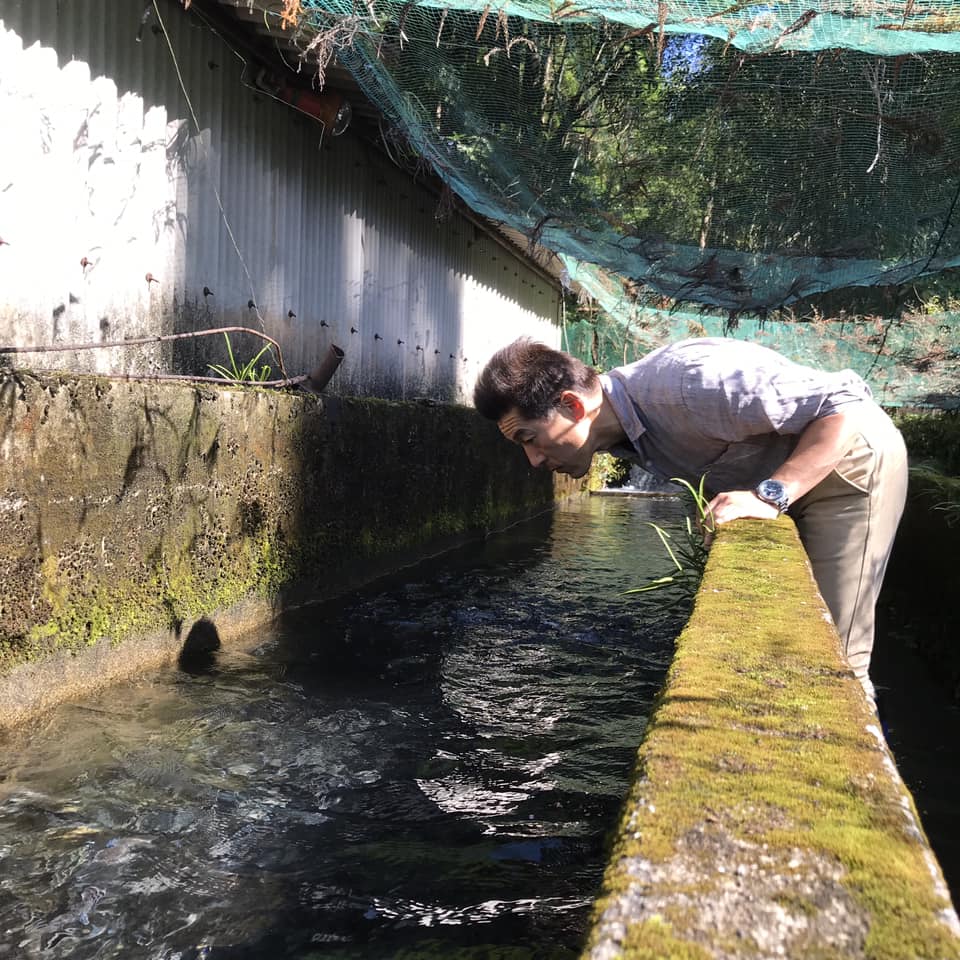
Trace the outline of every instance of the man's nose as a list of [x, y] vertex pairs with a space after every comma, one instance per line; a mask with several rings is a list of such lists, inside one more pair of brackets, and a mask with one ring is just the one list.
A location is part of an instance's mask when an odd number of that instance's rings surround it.
[[543, 453], [532, 446], [533, 445], [527, 444], [524, 448], [530, 464], [535, 468], [541, 466], [545, 461], [545, 457]]

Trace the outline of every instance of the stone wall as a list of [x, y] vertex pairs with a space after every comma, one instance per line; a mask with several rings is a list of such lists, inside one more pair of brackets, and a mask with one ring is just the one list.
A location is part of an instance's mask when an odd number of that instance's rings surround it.
[[739, 521], [719, 529], [693, 614], [678, 642], [676, 655], [640, 750], [637, 771], [614, 844], [584, 960], [650, 960], [661, 957], [709, 960], [744, 958], [960, 958], [960, 927], [943, 878], [865, 695], [842, 660], [839, 639], [815, 585], [793, 524], [785, 517], [777, 521]]
[[535, 474], [494, 428], [465, 407], [352, 399], [323, 400], [311, 395], [164, 383], [7, 372], [0, 385], [0, 724], [20, 720], [40, 707], [177, 656], [198, 620], [215, 627], [215, 636], [225, 640], [269, 619], [282, 608], [327, 597], [458, 538], [478, 535], [551, 503], [555, 494], [550, 476]]

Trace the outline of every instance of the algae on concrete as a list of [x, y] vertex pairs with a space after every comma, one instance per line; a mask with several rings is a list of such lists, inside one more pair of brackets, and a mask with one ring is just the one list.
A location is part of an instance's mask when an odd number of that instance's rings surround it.
[[614, 844], [586, 956], [594, 960], [670, 957], [941, 958], [960, 957], [960, 926], [907, 790], [898, 776], [869, 703], [841, 657], [839, 639], [816, 588], [793, 524], [786, 517], [778, 521], [741, 521], [720, 527], [691, 619], [678, 641], [676, 655], [639, 753], [638, 770]]
[[[464, 406], [331, 398], [259, 389], [6, 372], [0, 379], [0, 721], [25, 713], [18, 665], [58, 660], [64, 673], [75, 668], [69, 657], [91, 647], [123, 645], [124, 652], [109, 665], [100, 651], [97, 670], [116, 677], [175, 653], [190, 622], [206, 617], [235, 632], [261, 621], [288, 604], [319, 600], [457, 538], [480, 535], [551, 503], [555, 495], [549, 476], [534, 473], [523, 458], [505, 446], [498, 431]], [[56, 699], [57, 672], [39, 673], [44, 704]], [[128, 643], [150, 634], [152, 643]]]

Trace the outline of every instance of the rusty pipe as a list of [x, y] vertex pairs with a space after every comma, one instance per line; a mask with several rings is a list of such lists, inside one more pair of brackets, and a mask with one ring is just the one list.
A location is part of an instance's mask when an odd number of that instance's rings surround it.
[[345, 351], [332, 343], [327, 352], [315, 369], [308, 374], [303, 386], [312, 392], [320, 393], [329, 382], [345, 357]]

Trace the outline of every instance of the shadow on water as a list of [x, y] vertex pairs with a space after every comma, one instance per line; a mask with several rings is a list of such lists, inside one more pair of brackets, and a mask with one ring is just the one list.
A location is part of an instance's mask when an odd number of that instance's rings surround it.
[[878, 705], [888, 741], [904, 781], [912, 793], [925, 830], [943, 870], [955, 904], [960, 903], [960, 833], [957, 829], [960, 803], [960, 661], [956, 641], [960, 620], [954, 600], [960, 590], [960, 567], [956, 562], [957, 531], [921, 498], [911, 497], [898, 532], [878, 607], [877, 640], [870, 672], [878, 692]]
[[878, 703], [888, 744], [894, 754], [898, 768], [915, 801], [923, 826], [941, 866], [955, 904], [960, 903], [960, 832], [957, 827], [960, 810], [960, 705], [952, 697], [933, 667], [919, 652], [927, 618], [941, 616], [940, 610], [917, 610], [915, 600], [886, 587], [878, 609], [878, 635], [871, 673], [878, 692]]
[[188, 644], [203, 666], [154, 678], [59, 710], [44, 729], [7, 746], [8, 767], [0, 786], [0, 952], [20, 957], [265, 958], [507, 957], [511, 960], [561, 960], [577, 956], [603, 868], [605, 837], [616, 821], [649, 709], [662, 681], [683, 617], [621, 593], [663, 570], [663, 554], [645, 520], [665, 521], [668, 506], [595, 498], [405, 571], [335, 603], [299, 610], [253, 655], [215, 648], [215, 629], [203, 627]]
[[209, 671], [215, 666], [217, 654], [221, 646], [219, 634], [214, 623], [206, 618], [201, 618], [192, 626], [182, 647], [178, 659], [178, 668], [187, 674], [199, 675]]

